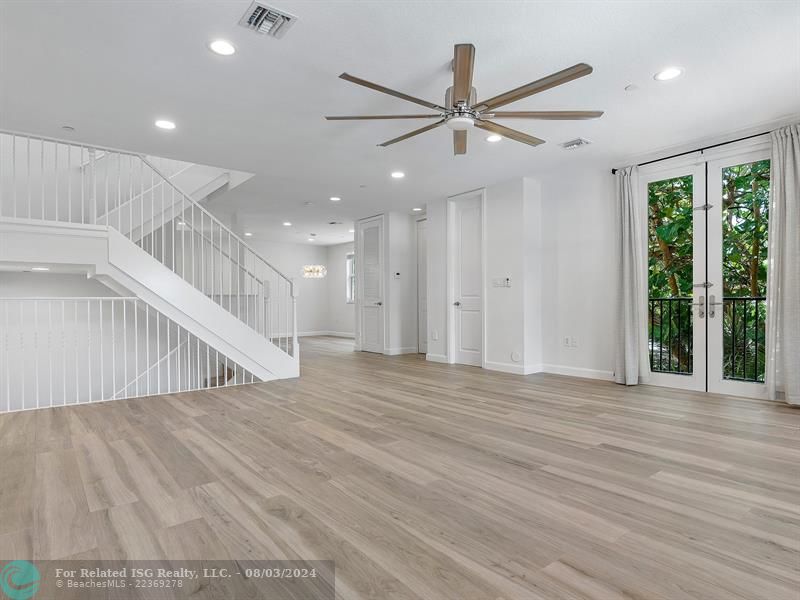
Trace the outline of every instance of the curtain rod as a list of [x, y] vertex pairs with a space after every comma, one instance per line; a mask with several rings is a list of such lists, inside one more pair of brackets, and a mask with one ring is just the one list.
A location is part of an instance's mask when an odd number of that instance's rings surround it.
[[[728, 141], [715, 144], [675, 154], [669, 156], [640, 163], [634, 166], [639, 167], [690, 154], [697, 152], [702, 152], [706, 150], [758, 137], [771, 133], [768, 131], [766, 132], [758, 133]], [[611, 174], [615, 174], [618, 170], [616, 167], [611, 170]]]

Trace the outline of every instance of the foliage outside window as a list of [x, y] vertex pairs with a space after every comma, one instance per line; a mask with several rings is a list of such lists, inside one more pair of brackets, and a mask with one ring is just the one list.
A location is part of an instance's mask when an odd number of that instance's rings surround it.
[[355, 303], [355, 261], [354, 254], [348, 254], [346, 257], [346, 303]]

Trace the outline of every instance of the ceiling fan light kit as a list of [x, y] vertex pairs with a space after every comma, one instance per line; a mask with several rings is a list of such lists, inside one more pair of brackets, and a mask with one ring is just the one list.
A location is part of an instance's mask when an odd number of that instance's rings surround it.
[[544, 144], [544, 140], [498, 124], [488, 119], [497, 118], [523, 118], [543, 120], [578, 120], [602, 117], [603, 111], [499, 111], [495, 109], [590, 74], [593, 68], [586, 63], [581, 63], [478, 103], [476, 90], [472, 85], [475, 54], [475, 47], [471, 44], [455, 44], [452, 64], [453, 72], [453, 85], [446, 90], [444, 106], [429, 102], [345, 73], [340, 74], [341, 79], [435, 110], [435, 114], [340, 116], [326, 116], [327, 120], [382, 120], [405, 119], [438, 119], [438, 121], [379, 144], [384, 147], [397, 143], [444, 125], [453, 131], [454, 155], [467, 154], [467, 131], [476, 128], [533, 146]]

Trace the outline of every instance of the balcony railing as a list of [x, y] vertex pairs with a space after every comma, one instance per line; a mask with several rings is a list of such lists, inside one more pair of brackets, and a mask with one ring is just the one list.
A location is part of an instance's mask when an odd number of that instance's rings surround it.
[[693, 372], [693, 341], [692, 298], [673, 297], [675, 298], [649, 298], [649, 347], [651, 372], [670, 373], [689, 375]]
[[[724, 297], [722, 310], [723, 344], [723, 378], [732, 380], [755, 382], [763, 382], [765, 369], [765, 341], [766, 297]], [[693, 373], [693, 325], [692, 298], [651, 298], [649, 300], [649, 349], [651, 372], [689, 375]]]
[[723, 297], [723, 378], [741, 381], [763, 382], [765, 371], [765, 346], [766, 298], [762, 296], [756, 297]]

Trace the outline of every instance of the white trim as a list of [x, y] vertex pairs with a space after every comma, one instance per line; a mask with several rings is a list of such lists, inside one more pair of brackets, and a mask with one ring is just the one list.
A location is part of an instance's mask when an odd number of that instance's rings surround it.
[[613, 381], [613, 371], [600, 370], [560, 365], [543, 364], [541, 367], [542, 372], [581, 378], [595, 379], [607, 381]]
[[392, 355], [411, 354], [418, 354], [418, 347], [401, 347], [399, 348], [386, 348], [382, 354], [392, 356]]
[[317, 331], [299, 332], [298, 337], [326, 336], [347, 338], [354, 339], [354, 333], [350, 332], [340, 332], [325, 330], [321, 330]]
[[527, 375], [542, 372], [542, 364], [524, 365], [516, 363], [505, 363], [490, 361], [484, 361], [483, 368], [490, 370], [521, 375]]
[[450, 364], [447, 356], [443, 354], [435, 354], [429, 353], [425, 355], [426, 360], [432, 362]]

